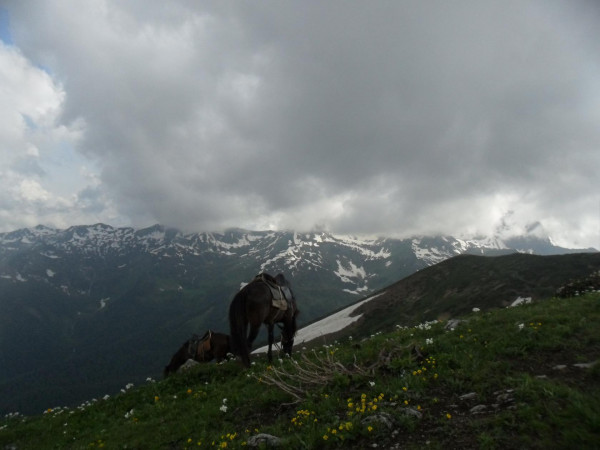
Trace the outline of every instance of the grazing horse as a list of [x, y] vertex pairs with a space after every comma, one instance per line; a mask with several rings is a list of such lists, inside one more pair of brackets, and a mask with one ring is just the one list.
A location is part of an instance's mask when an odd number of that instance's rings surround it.
[[[291, 355], [295, 335], [297, 327], [296, 318], [298, 311], [294, 297], [287, 281], [283, 275], [279, 274], [275, 277], [263, 273], [257, 276], [234, 296], [229, 309], [230, 334], [233, 353], [239, 355], [245, 367], [250, 367], [250, 353], [252, 345], [258, 334], [261, 324], [266, 324], [268, 331], [268, 361], [272, 361], [273, 332], [275, 323], [283, 323], [282, 332], [282, 348], [285, 353]], [[278, 301], [278, 306], [273, 305]]]
[[181, 347], [173, 356], [170, 362], [164, 369], [164, 376], [166, 377], [170, 374], [176, 372], [189, 358], [199, 362], [208, 362], [215, 358], [218, 363], [226, 358], [230, 350], [229, 336], [225, 334], [209, 330], [202, 338], [195, 335], [184, 343]]

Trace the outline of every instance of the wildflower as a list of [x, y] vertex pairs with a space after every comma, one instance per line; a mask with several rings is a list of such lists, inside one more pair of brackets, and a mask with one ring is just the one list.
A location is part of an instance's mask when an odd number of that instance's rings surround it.
[[451, 419], [452, 417], [450, 413], [447, 413], [446, 416], [447, 419]]
[[475, 307], [471, 310], [474, 312], [480, 312], [480, 308]]
[[368, 432], [372, 432], [373, 428], [372, 426], [368, 426], [367, 428]]
[[518, 324], [518, 329], [521, 330], [524, 328], [524, 324], [522, 323], [520, 324]]
[[433, 344], [433, 338], [426, 338], [426, 344], [429, 345]]
[[159, 396], [155, 396], [154, 399], [155, 402], [158, 402], [159, 400]]
[[220, 410], [224, 413], [226, 413], [228, 408], [224, 403], [222, 406], [221, 404]]
[[327, 441], [328, 439], [328, 435], [326, 434], [324, 435], [323, 436], [323, 440]]
[[369, 381], [369, 385], [372, 387], [375, 386], [375, 382], [373, 381]]
[[190, 387], [187, 391], [187, 394], [191, 394], [192, 393], [192, 389]]

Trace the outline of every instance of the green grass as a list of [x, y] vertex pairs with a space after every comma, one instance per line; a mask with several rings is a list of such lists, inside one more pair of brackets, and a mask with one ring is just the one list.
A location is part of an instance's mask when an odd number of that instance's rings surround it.
[[[363, 340], [349, 339], [295, 354], [293, 359], [277, 360], [269, 367], [260, 356], [249, 371], [236, 362], [205, 365], [162, 381], [151, 381], [107, 398], [92, 400], [77, 408], [54, 408], [39, 416], [11, 415], [0, 420], [0, 448], [35, 449], [123, 449], [245, 448], [250, 437], [264, 432], [283, 439], [282, 448], [367, 448], [375, 444], [385, 448], [398, 444], [402, 448], [482, 448], [486, 449], [549, 448], [598, 448], [600, 429], [600, 367], [577, 369], [572, 364], [600, 360], [600, 295], [593, 294], [571, 299], [554, 299], [520, 307], [469, 315], [454, 331], [447, 331], [441, 322], [374, 335]], [[483, 404], [480, 414], [471, 414], [471, 408]], [[560, 364], [568, 366], [563, 371], [553, 368]], [[472, 399], [460, 398], [471, 393]]]

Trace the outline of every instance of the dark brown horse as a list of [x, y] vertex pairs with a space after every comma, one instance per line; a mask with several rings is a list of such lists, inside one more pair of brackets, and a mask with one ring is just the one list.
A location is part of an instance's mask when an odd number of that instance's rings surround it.
[[[298, 311], [294, 297], [288, 282], [282, 274], [272, 277], [267, 274], [261, 274], [238, 292], [234, 297], [230, 305], [229, 316], [231, 342], [233, 353], [239, 355], [243, 363], [247, 368], [250, 364], [250, 353], [252, 345], [258, 334], [261, 324], [266, 324], [268, 331], [268, 361], [272, 361], [273, 332], [275, 323], [282, 323], [282, 348], [285, 353], [291, 355], [295, 335], [297, 327], [296, 322]], [[284, 292], [288, 300], [284, 299], [282, 304], [278, 307], [273, 305], [274, 296], [273, 286], [275, 291]]]
[[164, 376], [166, 377], [170, 374], [176, 372], [189, 358], [199, 362], [207, 362], [215, 359], [219, 362], [226, 358], [230, 350], [229, 336], [225, 334], [209, 330], [203, 337], [195, 335], [184, 343], [178, 351], [172, 356], [170, 363], [164, 368]]

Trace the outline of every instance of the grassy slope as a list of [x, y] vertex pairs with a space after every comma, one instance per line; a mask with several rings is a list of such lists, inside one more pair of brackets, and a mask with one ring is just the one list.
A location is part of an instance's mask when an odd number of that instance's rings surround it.
[[471, 311], [474, 306], [486, 311], [507, 306], [518, 297], [532, 297], [534, 301], [552, 297], [560, 287], [574, 280], [585, 278], [597, 271], [600, 266], [600, 253], [543, 256], [515, 253], [497, 257], [489, 257], [469, 255], [461, 255], [422, 270], [382, 290], [382, 295], [360, 308], [356, 313], [364, 313], [352, 332], [356, 335], [376, 331], [389, 331], [396, 323], [413, 324], [419, 321], [448, 318], [463, 315]]
[[[379, 334], [361, 342], [349, 340], [295, 356], [295, 361], [278, 361], [269, 367], [260, 359], [249, 372], [235, 362], [206, 366], [167, 379], [131, 388], [116, 396], [91, 402], [71, 410], [55, 408], [38, 417], [11, 417], [0, 420], [0, 448], [30, 449], [137, 448], [141, 449], [240, 448], [257, 432], [273, 434], [285, 440], [284, 448], [366, 448], [374, 444], [386, 448], [546, 448], [596, 448], [600, 439], [600, 366], [584, 370], [571, 365], [600, 360], [600, 294], [589, 294], [578, 298], [549, 300], [519, 307], [471, 315], [453, 331], [446, 331], [442, 323]], [[469, 411], [476, 405], [486, 405], [478, 415]], [[567, 366], [562, 370], [553, 369], [559, 363]], [[462, 395], [471, 393], [473, 399], [461, 399]], [[385, 419], [394, 425], [389, 429]]]

